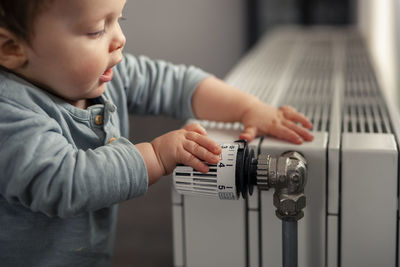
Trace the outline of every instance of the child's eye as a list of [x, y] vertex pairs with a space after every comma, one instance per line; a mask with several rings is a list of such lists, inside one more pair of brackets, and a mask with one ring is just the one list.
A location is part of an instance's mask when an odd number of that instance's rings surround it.
[[88, 33], [87, 35], [93, 38], [98, 38], [100, 37], [105, 33], [105, 29], [103, 29], [101, 30], [96, 32]]

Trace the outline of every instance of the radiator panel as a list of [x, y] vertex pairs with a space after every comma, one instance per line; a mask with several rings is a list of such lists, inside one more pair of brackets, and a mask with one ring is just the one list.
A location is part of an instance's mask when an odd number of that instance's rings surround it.
[[393, 135], [389, 134], [369, 135], [345, 133], [342, 138], [342, 166], [341, 195], [341, 267], [362, 266], [395, 266], [396, 258], [396, 234], [397, 200], [397, 148]]
[[[248, 53], [226, 77], [227, 82], [258, 97], [263, 101], [276, 106], [289, 104], [308, 116], [313, 121], [315, 141], [298, 146], [266, 136], [259, 147], [260, 139], [253, 141], [251, 147], [273, 155], [278, 155], [291, 149], [301, 152], [309, 163], [309, 177], [306, 189], [307, 205], [304, 218], [299, 221], [299, 266], [316, 267], [395, 266], [398, 246], [398, 214], [398, 161], [397, 150], [400, 131], [400, 118], [396, 110], [383, 97], [366, 49], [359, 35], [352, 29], [328, 27], [305, 28], [289, 27], [268, 34]], [[275, 215], [271, 192], [257, 192], [247, 200], [231, 201], [209, 200], [198, 197], [174, 197], [174, 248], [182, 251], [175, 253], [175, 266], [238, 266], [282, 266], [282, 254], [281, 222]], [[223, 123], [208, 121], [197, 121], [204, 126], [211, 137], [217, 141], [235, 141], [242, 128], [241, 123]]]
[[325, 252], [326, 258], [326, 266], [329, 267], [337, 267], [339, 261], [338, 257], [339, 239], [339, 231], [338, 233], [339, 225], [339, 216], [337, 215], [328, 215], [327, 218], [327, 235], [326, 254]]
[[199, 267], [208, 266], [246, 266], [246, 261], [245, 200], [229, 201], [223, 201], [216, 199], [206, 199], [199, 197], [192, 197], [186, 196], [184, 200], [186, 256], [186, 262], [187, 266]]

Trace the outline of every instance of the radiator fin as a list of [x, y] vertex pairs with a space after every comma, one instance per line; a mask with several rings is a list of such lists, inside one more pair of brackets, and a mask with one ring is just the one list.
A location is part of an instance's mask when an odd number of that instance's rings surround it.
[[[361, 38], [356, 33], [346, 34], [346, 31], [333, 34], [311, 34], [304, 38], [294, 31], [289, 31], [284, 34], [280, 33], [279, 38], [265, 38], [248, 54], [240, 62], [227, 76], [226, 81], [232, 85], [256, 96], [267, 103], [272, 103], [277, 106], [291, 105], [310, 119], [314, 126], [313, 131], [318, 132], [329, 132], [335, 87], [335, 79], [340, 78], [343, 83], [343, 99], [341, 108], [342, 116], [341, 126], [342, 132], [357, 133], [393, 133], [389, 117], [373, 68]], [[220, 130], [240, 130], [244, 127], [239, 123], [224, 123], [209, 121], [199, 121], [205, 128]], [[344, 40], [344, 68], [340, 68], [340, 75], [335, 74], [335, 45], [338, 39]], [[284, 93], [276, 92], [283, 89]]]
[[360, 39], [355, 37], [349, 37], [347, 41], [346, 58], [346, 62], [344, 74], [345, 83], [343, 105], [343, 110], [342, 131], [350, 133], [392, 133], [392, 128], [390, 124], [389, 117], [372, 65], [369, 59], [368, 54]]
[[331, 38], [326, 39], [326, 37], [320, 39], [316, 35], [315, 38], [310, 40], [304, 46], [304, 50], [296, 63], [295, 61], [296, 66], [289, 87], [279, 103], [295, 107], [299, 111], [303, 113], [310, 119], [314, 126], [314, 131], [323, 132], [329, 131], [329, 120], [331, 112], [331, 106], [333, 90], [332, 86], [333, 68], [334, 64], [333, 59], [333, 43]]

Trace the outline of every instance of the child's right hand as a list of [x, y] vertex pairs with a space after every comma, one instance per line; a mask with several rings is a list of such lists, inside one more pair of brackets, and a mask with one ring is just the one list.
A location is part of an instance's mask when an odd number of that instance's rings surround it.
[[205, 129], [196, 123], [189, 124], [179, 130], [169, 132], [155, 139], [151, 143], [152, 145], [160, 166], [164, 170], [163, 175], [170, 174], [175, 168], [177, 164], [181, 163], [192, 167], [198, 171], [205, 173], [210, 169], [208, 167], [203, 161], [213, 164], [217, 164], [219, 160], [219, 155], [221, 152], [221, 147], [207, 136]]

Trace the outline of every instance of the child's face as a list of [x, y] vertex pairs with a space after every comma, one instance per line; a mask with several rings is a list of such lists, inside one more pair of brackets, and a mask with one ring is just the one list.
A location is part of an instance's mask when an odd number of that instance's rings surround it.
[[30, 46], [26, 47], [29, 62], [21, 74], [43, 86], [53, 93], [63, 98], [68, 102], [75, 105], [83, 100], [100, 96], [104, 91], [106, 82], [110, 80], [112, 76], [110, 69], [122, 60], [122, 49], [125, 43], [125, 37], [122, 32], [118, 20], [121, 16], [126, 0], [56, 0], [50, 5], [48, 10], [43, 11], [35, 21], [33, 38]]

